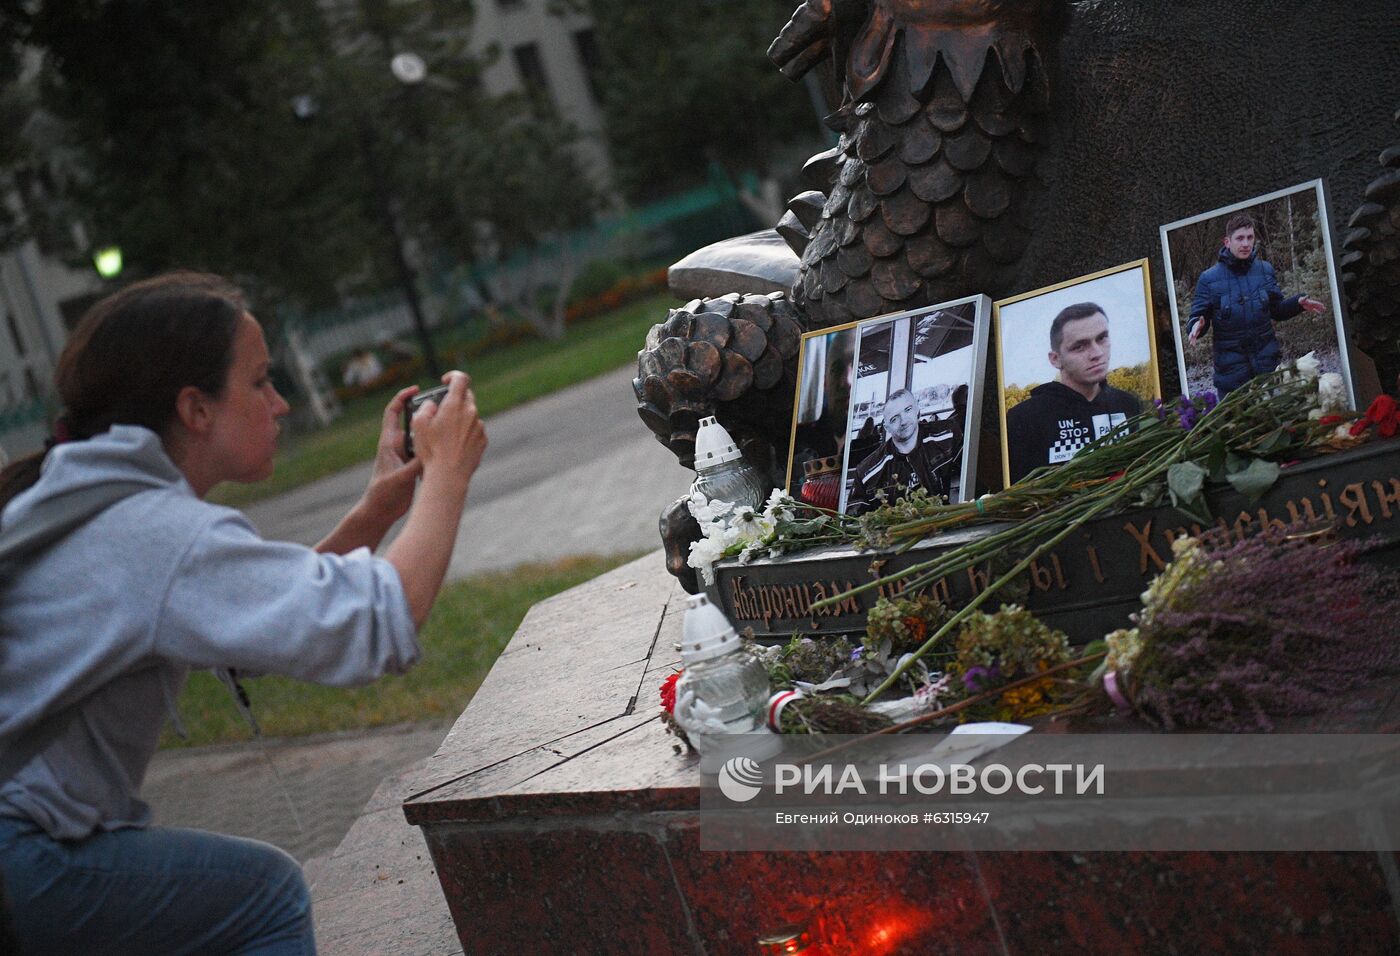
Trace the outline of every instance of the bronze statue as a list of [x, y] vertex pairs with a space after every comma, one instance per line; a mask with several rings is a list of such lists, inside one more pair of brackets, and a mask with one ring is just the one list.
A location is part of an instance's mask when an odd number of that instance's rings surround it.
[[[672, 291], [697, 298], [650, 333], [634, 384], [643, 421], [688, 466], [698, 417], [714, 413], [776, 484], [782, 480], [792, 412], [796, 349], [790, 335], [980, 292], [1001, 297], [1148, 254], [1161, 263], [1157, 226], [1201, 210], [1322, 175], [1341, 209], [1355, 209], [1376, 168], [1356, 161], [1388, 146], [1381, 122], [1400, 100], [1400, 82], [1386, 38], [1395, 32], [1391, 0], [1361, 0], [1326, 16], [1304, 0], [1234, 0], [1227, 4], [1165, 4], [1152, 0], [808, 0], [799, 6], [768, 52], [785, 74], [796, 78], [819, 64], [830, 66], [842, 96], [827, 121], [841, 139], [803, 167], [813, 189], [794, 198], [775, 231], [720, 243], [692, 254], [671, 270]], [[1393, 149], [1352, 225], [1343, 261], [1359, 337], [1395, 352], [1396, 259], [1400, 155]], [[663, 520], [669, 567], [683, 571], [686, 542], [673, 506]], [[734, 317], [744, 307], [783, 317], [760, 329], [737, 324]], [[1170, 349], [1165, 291], [1157, 287], [1159, 334]], [[783, 361], [748, 382], [744, 363]], [[787, 258], [776, 244], [779, 235], [796, 254]]]
[[[1356, 209], [1348, 223], [1340, 258], [1340, 265], [1357, 344], [1375, 359], [1381, 385], [1392, 392], [1400, 389], [1397, 377], [1400, 373], [1400, 144], [1388, 148], [1379, 156], [1383, 172], [1366, 187], [1364, 203]], [[1400, 123], [1400, 110], [1394, 118]]]
[[795, 212], [778, 225], [801, 257], [800, 278], [792, 293], [815, 328], [940, 302], [995, 282], [1022, 255], [1030, 235], [1030, 200], [1037, 157], [1045, 141], [1050, 89], [1047, 67], [1062, 1], [919, 3], [912, 0], [878, 0], [853, 34], [842, 11], [865, 4], [810, 0], [798, 9], [768, 53], [790, 77], [800, 76], [829, 47], [844, 64], [845, 100], [831, 121], [842, 134], [838, 146], [807, 164], [827, 185], [819, 216], [806, 230]]

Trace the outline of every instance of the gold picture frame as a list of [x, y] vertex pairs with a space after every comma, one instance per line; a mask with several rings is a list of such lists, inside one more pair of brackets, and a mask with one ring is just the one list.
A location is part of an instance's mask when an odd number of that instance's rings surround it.
[[[1132, 416], [1126, 393], [1138, 398], [1138, 411], [1147, 402], [1161, 399], [1160, 372], [1156, 344], [1149, 260], [1143, 258], [1000, 300], [993, 304], [1003, 480], [1007, 487], [1038, 467], [1063, 463], [1087, 443], [1110, 433]], [[1095, 326], [1095, 315], [1103, 317], [1103, 342], [1082, 356], [1066, 351], [1084, 345], [1085, 337], [1077, 336], [1059, 353], [1051, 346], [1059, 329], [1087, 330]], [[1015, 406], [1034, 397], [1036, 401], [1008, 420]], [[1104, 377], [1093, 387], [1101, 363]], [[1105, 350], [1100, 364], [1096, 349]]]

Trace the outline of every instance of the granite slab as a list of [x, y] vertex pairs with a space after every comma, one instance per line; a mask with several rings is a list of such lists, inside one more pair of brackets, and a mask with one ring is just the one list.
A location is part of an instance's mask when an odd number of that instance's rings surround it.
[[816, 933], [826, 954], [960, 953], [969, 954], [1257, 952], [1310, 954], [1400, 952], [1400, 869], [1390, 853], [1027, 853], [1011, 851], [727, 852], [701, 849], [701, 778], [696, 757], [680, 748], [659, 722], [657, 688], [678, 665], [676, 649], [685, 594], [668, 577], [659, 551], [555, 598], [532, 611], [473, 702], [414, 780], [402, 812], [421, 829], [464, 952], [755, 954], [760, 935], [796, 922]]

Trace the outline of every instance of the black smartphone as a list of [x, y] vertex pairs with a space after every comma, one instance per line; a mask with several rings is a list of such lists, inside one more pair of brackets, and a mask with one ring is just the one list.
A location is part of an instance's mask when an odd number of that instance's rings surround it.
[[410, 398], [405, 405], [403, 415], [404, 446], [406, 458], [410, 459], [414, 457], [411, 426], [412, 418], [416, 411], [426, 402], [431, 401], [437, 404], [445, 397], [449, 389], [449, 385], [443, 385], [415, 395]]

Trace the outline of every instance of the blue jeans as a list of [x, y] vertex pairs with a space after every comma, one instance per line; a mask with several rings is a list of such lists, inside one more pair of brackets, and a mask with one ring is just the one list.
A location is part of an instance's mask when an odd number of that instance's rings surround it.
[[297, 861], [278, 848], [256, 841], [191, 830], [155, 828], [99, 832], [82, 841], [56, 841], [30, 821], [0, 816], [0, 869], [11, 920], [23, 954], [172, 954], [176, 953], [315, 954], [309, 893]]

